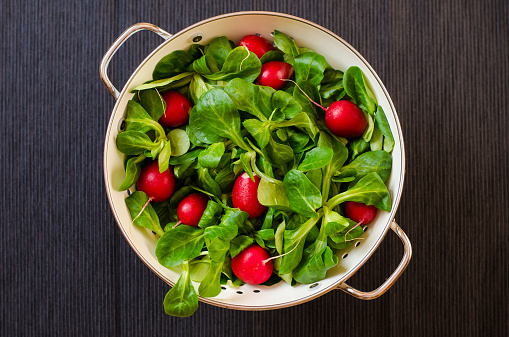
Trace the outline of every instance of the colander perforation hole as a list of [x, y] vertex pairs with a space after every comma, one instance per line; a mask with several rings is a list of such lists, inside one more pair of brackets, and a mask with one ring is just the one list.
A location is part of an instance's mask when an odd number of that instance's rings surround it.
[[348, 257], [348, 253], [346, 253], [341, 257], [344, 259]]
[[368, 226], [364, 226], [363, 228], [364, 232], [366, 232], [368, 228]]
[[260, 290], [256, 289], [252, 291], [255, 293], [260, 293]]
[[225, 286], [221, 286], [222, 291], [223, 290], [226, 290], [226, 287]]
[[242, 295], [243, 293], [243, 292], [239, 290], [239, 291], [236, 292], [237, 294]]
[[310, 291], [314, 291], [318, 289], [320, 287], [320, 283], [316, 282], [318, 283], [314, 283], [308, 286], [308, 290]]
[[126, 127], [126, 123], [125, 119], [121, 119], [119, 122], [118, 127], [118, 131], [120, 132], [125, 131]]
[[361, 242], [359, 241], [358, 240], [355, 244], [355, 247], [358, 247], [359, 246]]
[[191, 38], [190, 38], [193, 43], [197, 43], [200, 42], [203, 38], [203, 33], [199, 32], [201, 33], [197, 33], [191, 36]]

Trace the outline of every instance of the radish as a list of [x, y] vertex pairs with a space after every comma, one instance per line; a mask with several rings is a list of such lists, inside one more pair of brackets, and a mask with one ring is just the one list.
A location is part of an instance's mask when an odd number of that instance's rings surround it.
[[342, 100], [334, 102], [327, 108], [325, 108], [311, 99], [293, 80], [287, 80], [294, 83], [298, 88], [307, 98], [313, 104], [325, 111], [325, 123], [329, 130], [337, 136], [347, 138], [353, 138], [361, 136], [368, 123], [366, 118], [362, 110], [358, 106], [351, 102], [346, 100]]
[[253, 244], [231, 259], [231, 265], [233, 272], [239, 279], [248, 284], [257, 285], [266, 282], [272, 274], [273, 270], [273, 264], [267, 251], [258, 245], [257, 244]]
[[258, 58], [261, 58], [266, 52], [272, 50], [276, 50], [271, 43], [265, 39], [257, 35], [247, 35], [242, 38], [239, 43], [239, 46], [243, 46], [250, 51], [257, 55]]
[[257, 197], [257, 190], [261, 180], [258, 176], [254, 175], [255, 181], [253, 182], [247, 173], [244, 173], [238, 177], [234, 184], [232, 192], [232, 202], [234, 207], [246, 212], [249, 214], [249, 218], [254, 218], [258, 217], [264, 213], [267, 209], [267, 207], [260, 204]]
[[166, 103], [166, 109], [163, 115], [160, 117], [159, 122], [162, 125], [166, 127], [177, 127], [183, 125], [187, 123], [189, 119], [189, 111], [191, 110], [192, 106], [189, 100], [185, 96], [178, 92], [174, 91], [166, 91], [160, 94]]
[[352, 201], [346, 201], [344, 207], [345, 215], [349, 218], [361, 224], [367, 224], [371, 222], [375, 217], [378, 209], [374, 206]]
[[362, 135], [367, 125], [367, 120], [362, 111], [358, 106], [351, 102], [346, 100], [341, 100], [332, 103], [326, 111], [325, 122], [328, 128], [337, 136], [347, 138], [354, 138]]
[[195, 227], [198, 227], [198, 224], [207, 206], [209, 198], [202, 193], [194, 193], [185, 197], [178, 205], [177, 212], [179, 223]]
[[293, 66], [288, 63], [280, 61], [272, 61], [266, 63], [262, 65], [260, 74], [257, 80], [257, 84], [264, 86], [269, 86], [276, 90], [280, 89], [285, 85], [285, 81], [291, 78], [294, 72]]
[[345, 242], [348, 241], [346, 238], [349, 233], [356, 228], [361, 225], [370, 223], [375, 217], [378, 209], [374, 206], [352, 201], [346, 201], [344, 207], [345, 215], [349, 218], [357, 222], [357, 224], [345, 233]]
[[175, 186], [175, 177], [173, 171], [173, 167], [170, 166], [167, 170], [161, 173], [159, 171], [158, 161], [153, 161], [141, 169], [140, 175], [137, 181], [137, 189], [146, 193], [149, 198], [148, 202], [153, 201], [159, 203], [168, 199], [173, 193]]

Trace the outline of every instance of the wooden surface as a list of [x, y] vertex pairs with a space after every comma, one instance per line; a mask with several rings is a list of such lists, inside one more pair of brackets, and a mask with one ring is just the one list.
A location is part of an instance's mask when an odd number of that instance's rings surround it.
[[[0, 52], [0, 177], [2, 212], [0, 239], [0, 336], [419, 336], [509, 336], [508, 289], [509, 193], [509, 3], [505, 1], [269, 1], [265, 0], [226, 1], [5, 1], [0, 6], [1, 47]], [[107, 48], [130, 24], [147, 21], [173, 33], [203, 19], [220, 14], [245, 10], [277, 11], [302, 17], [332, 30], [356, 48], [376, 70], [396, 105], [405, 140], [407, 165], [403, 196], [396, 218], [411, 240], [415, 254], [408, 268], [388, 293], [375, 301], [363, 302], [337, 290], [300, 306], [267, 312], [240, 312], [202, 304], [194, 316], [184, 319], [166, 316], [161, 304], [168, 287], [137, 258], [125, 241], [112, 216], [103, 185], [102, 151], [105, 132], [114, 101], [99, 79], [99, 63]], [[399, 239], [390, 232], [376, 253], [349, 282], [358, 289], [372, 290], [382, 283], [398, 265], [403, 251]], [[112, 81], [120, 88], [144, 57], [162, 41], [152, 33], [143, 32], [130, 39], [113, 60], [110, 73]]]

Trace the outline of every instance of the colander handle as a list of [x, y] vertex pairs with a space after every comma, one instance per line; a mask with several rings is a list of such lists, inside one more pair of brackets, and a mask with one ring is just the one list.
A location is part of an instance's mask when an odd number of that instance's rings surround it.
[[365, 300], [371, 300], [381, 296], [383, 294], [390, 288], [401, 275], [406, 268], [411, 258], [412, 254], [412, 249], [411, 244], [407, 236], [394, 220], [391, 224], [391, 229], [399, 236], [403, 243], [404, 249], [404, 254], [402, 260], [396, 269], [392, 274], [381, 286], [374, 290], [370, 292], [363, 292], [356, 289], [352, 287], [345, 283], [340, 284], [338, 288], [357, 298]]
[[104, 56], [101, 62], [100, 67], [100, 76], [108, 90], [113, 95], [115, 99], [118, 99], [120, 95], [119, 91], [117, 90], [111, 82], [107, 74], [107, 69], [110, 62], [113, 56], [124, 42], [130, 37], [137, 32], [144, 30], [148, 30], [153, 32], [157, 34], [167, 41], [172, 35], [158, 27], [152, 24], [148, 23], [139, 23], [130, 27], [122, 33], [110, 47]]

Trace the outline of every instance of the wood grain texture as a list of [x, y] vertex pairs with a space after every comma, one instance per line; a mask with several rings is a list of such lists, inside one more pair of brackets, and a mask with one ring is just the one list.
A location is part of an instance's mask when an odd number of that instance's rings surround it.
[[[0, 336], [13, 336], [413, 336], [509, 336], [508, 288], [509, 194], [509, 5], [508, 1], [321, 1], [214, 1], [34, 1], [3, 1], [0, 12], [0, 126], [0, 180], [3, 215], [0, 236]], [[411, 240], [415, 254], [407, 270], [390, 291], [375, 301], [363, 302], [337, 290], [298, 307], [262, 312], [240, 312], [202, 304], [194, 316], [184, 319], [165, 316], [161, 303], [168, 288], [133, 253], [116, 226], [103, 188], [102, 151], [105, 131], [114, 102], [100, 80], [98, 70], [102, 56], [115, 38], [134, 22], [151, 22], [172, 33], [213, 15], [244, 10], [266, 10], [292, 14], [320, 24], [344, 38], [368, 60], [387, 87], [397, 109], [405, 141], [407, 166], [403, 197], [396, 218]], [[403, 252], [400, 241], [390, 232], [376, 253], [349, 282], [358, 289], [371, 290], [381, 284], [397, 266]], [[144, 31], [131, 38], [116, 56], [110, 68], [111, 81], [120, 88], [144, 57], [162, 41], [155, 35]]]

